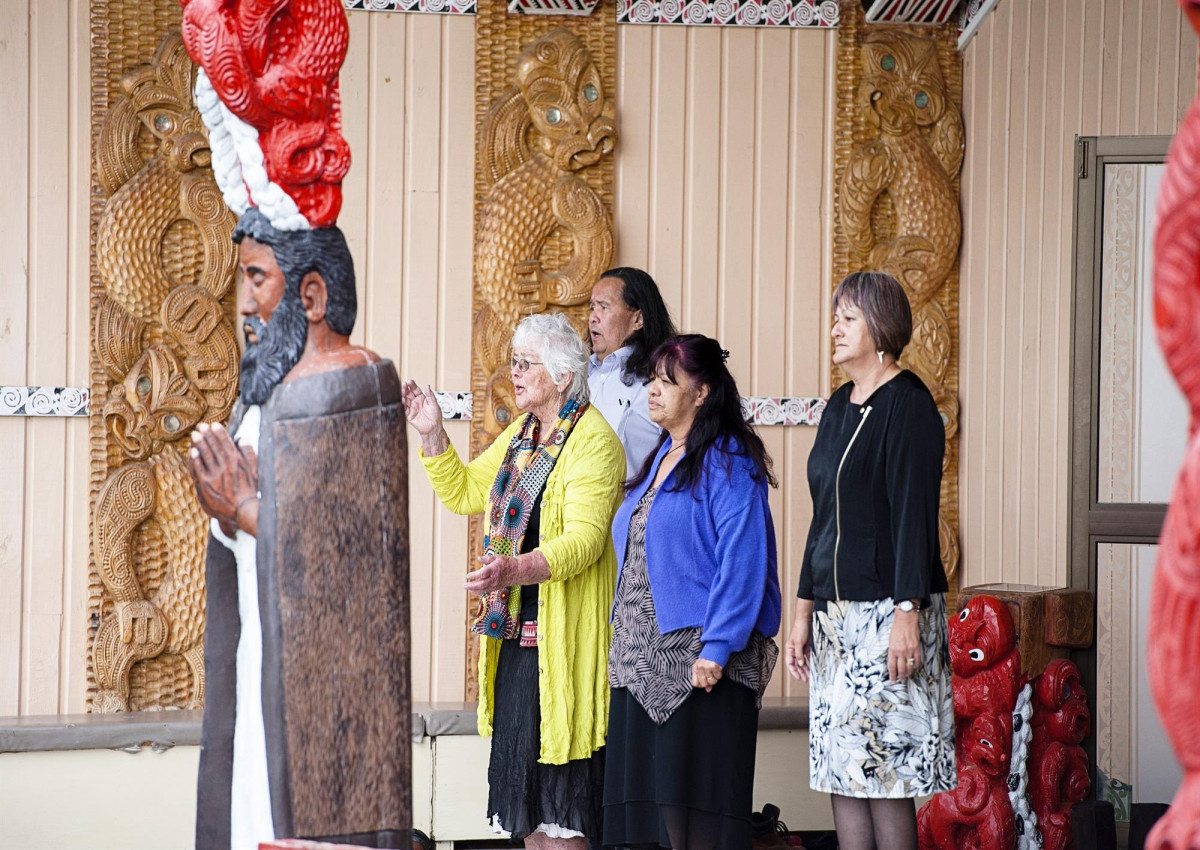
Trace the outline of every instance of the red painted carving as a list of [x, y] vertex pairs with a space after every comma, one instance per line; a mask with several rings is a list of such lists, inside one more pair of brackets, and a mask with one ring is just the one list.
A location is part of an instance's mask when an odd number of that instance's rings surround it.
[[[1186, 776], [1168, 812], [1156, 825], [1147, 842], [1147, 848], [1200, 848], [1200, 605], [1200, 443], [1196, 442], [1200, 408], [1200, 102], [1194, 102], [1174, 138], [1160, 191], [1155, 246], [1155, 319], [1164, 356], [1191, 406], [1190, 440], [1163, 528], [1150, 610], [1148, 661], [1150, 679], [1160, 716]], [[1182, 2], [1193, 27], [1200, 33], [1200, 3]]]
[[338, 72], [346, 54], [349, 32], [342, 0], [179, 0], [183, 8], [182, 33], [190, 56], [206, 71], [219, 98], [234, 115], [258, 130], [269, 178], [291, 196], [312, 227], [333, 226], [341, 206], [341, 182], [350, 165], [349, 147], [342, 135]]
[[1011, 712], [1024, 681], [1020, 671], [1020, 657], [1016, 647], [1015, 628], [1007, 606], [995, 597], [983, 595], [973, 598], [949, 623], [949, 649], [954, 680], [953, 685], [954, 709], [958, 721], [985, 713]]
[[1029, 756], [1029, 792], [1042, 834], [1044, 850], [1064, 850], [1073, 846], [1070, 810], [1072, 805], [1087, 798], [1091, 788], [1088, 760], [1080, 744], [1090, 732], [1090, 715], [1077, 667], [1066, 659], [1055, 659], [1035, 681], [1034, 692], [1033, 738]]
[[[1016, 840], [1015, 819], [1007, 794], [1006, 780], [1008, 760], [1007, 745], [1000, 747], [1005, 751], [1002, 759], [989, 761], [985, 759], [982, 764], [960, 763], [958, 771], [958, 786], [954, 791], [939, 793], [920, 810], [918, 817], [919, 844], [922, 849], [951, 850], [1007, 850], [1014, 847]], [[1003, 762], [1003, 772], [994, 772]]]
[[992, 596], [977, 596], [949, 621], [949, 647], [952, 667], [959, 785], [956, 790], [935, 795], [918, 813], [919, 842], [922, 850], [960, 850], [1010, 850], [1016, 843], [1015, 817], [1008, 795], [1014, 708], [1023, 683], [1012, 618], [1004, 603]]

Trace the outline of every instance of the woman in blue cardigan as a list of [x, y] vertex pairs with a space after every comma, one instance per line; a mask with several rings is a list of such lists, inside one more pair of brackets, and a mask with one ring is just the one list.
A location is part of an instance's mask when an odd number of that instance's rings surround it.
[[665, 430], [660, 445], [626, 487], [626, 495], [612, 526], [619, 567], [608, 674], [612, 690], [607, 748], [604, 802], [604, 845], [620, 847], [749, 848], [758, 708], [778, 653], [773, 640], [781, 620], [774, 528], [768, 502], [768, 487], [776, 484], [763, 442], [745, 422], [735, 381], [723, 363], [728, 355], [712, 338], [691, 334], [670, 338], [652, 354], [648, 402], [651, 419]]

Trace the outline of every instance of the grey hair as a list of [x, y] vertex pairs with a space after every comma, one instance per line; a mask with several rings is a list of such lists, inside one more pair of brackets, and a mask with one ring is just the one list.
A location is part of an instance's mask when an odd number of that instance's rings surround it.
[[561, 313], [551, 312], [530, 315], [519, 322], [512, 339], [512, 348], [529, 348], [537, 350], [551, 378], [557, 385], [569, 371], [573, 376], [567, 391], [569, 397], [585, 402], [589, 400], [588, 375], [589, 356], [582, 340], [565, 315]]

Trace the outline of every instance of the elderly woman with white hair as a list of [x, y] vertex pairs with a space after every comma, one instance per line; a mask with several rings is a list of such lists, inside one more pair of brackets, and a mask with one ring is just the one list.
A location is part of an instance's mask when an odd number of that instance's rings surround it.
[[615, 589], [616, 561], [609, 529], [626, 470], [622, 445], [601, 414], [588, 404], [588, 352], [564, 315], [552, 313], [529, 316], [519, 324], [512, 340], [511, 374], [517, 406], [525, 412], [472, 462], [464, 464], [448, 440], [434, 394], [407, 380], [402, 391], [408, 420], [421, 436], [421, 460], [435, 493], [448, 509], [459, 514], [485, 513], [486, 534], [480, 568], [467, 575], [467, 590], [482, 594], [473, 630], [480, 634], [478, 726], [481, 735], [492, 735], [488, 814], [494, 830], [524, 840], [526, 848], [582, 848], [599, 837], [602, 818], [604, 747], [609, 709], [607, 659], [611, 633], [608, 617]]

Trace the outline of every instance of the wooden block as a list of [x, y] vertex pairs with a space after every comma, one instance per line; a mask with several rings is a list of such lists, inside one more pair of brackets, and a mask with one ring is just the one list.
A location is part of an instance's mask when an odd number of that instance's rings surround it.
[[1068, 658], [1068, 650], [1085, 648], [1091, 645], [1093, 626], [1093, 598], [1090, 591], [1000, 583], [975, 586], [962, 590], [959, 600], [960, 608], [975, 596], [988, 595], [1001, 599], [1009, 609], [1015, 626], [1023, 673], [1031, 677], [1039, 675], [1053, 658]]
[[1052, 646], [1073, 649], [1086, 649], [1092, 645], [1094, 637], [1094, 594], [1086, 590], [1063, 589], [1049, 592], [1045, 596], [1044, 635], [1046, 643]]

